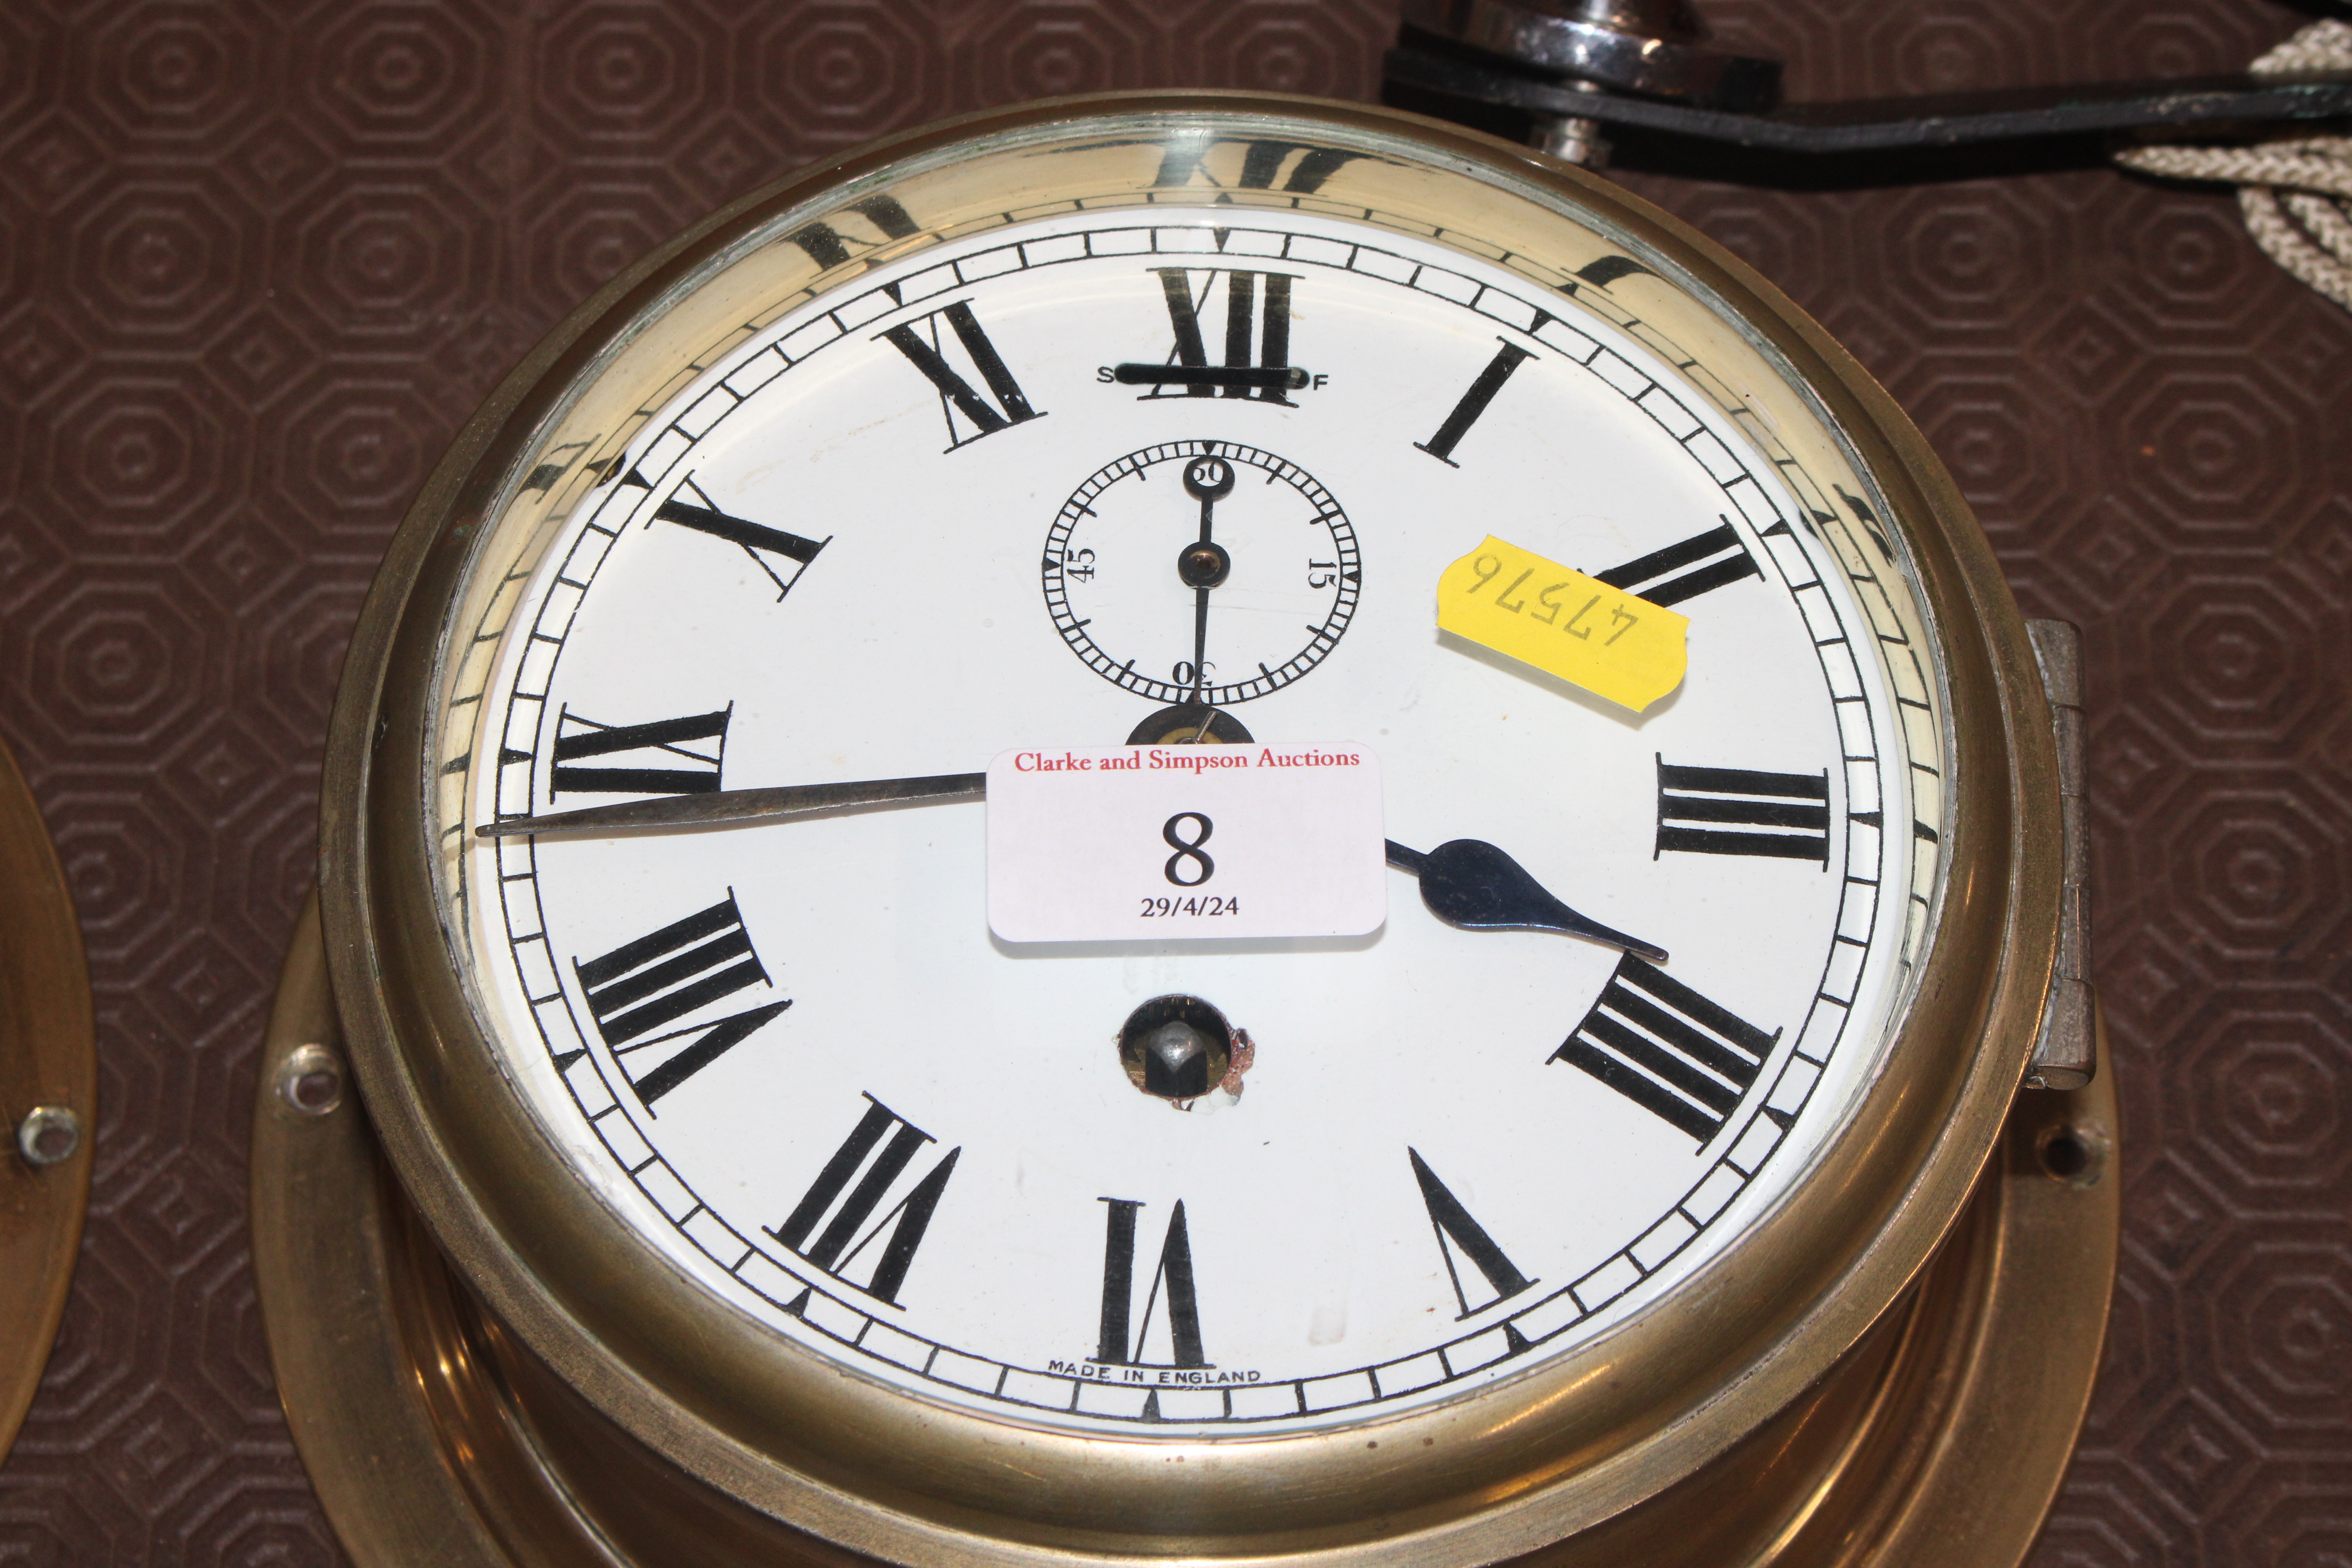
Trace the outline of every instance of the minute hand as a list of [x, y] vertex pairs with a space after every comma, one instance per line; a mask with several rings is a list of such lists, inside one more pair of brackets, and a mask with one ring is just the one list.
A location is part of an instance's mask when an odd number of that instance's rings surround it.
[[984, 796], [986, 773], [956, 774], [719, 791], [659, 797], [544, 815], [507, 818], [477, 826], [478, 837], [493, 837], [540, 833], [592, 831], [610, 835], [679, 826], [787, 818], [852, 807], [925, 804]]
[[1591, 921], [1560, 902], [1500, 847], [1480, 839], [1455, 839], [1424, 855], [1391, 840], [1386, 845], [1388, 863], [1416, 875], [1425, 906], [1440, 919], [1458, 928], [1472, 930], [1546, 930], [1587, 938], [1656, 963], [1668, 961], [1665, 950]]

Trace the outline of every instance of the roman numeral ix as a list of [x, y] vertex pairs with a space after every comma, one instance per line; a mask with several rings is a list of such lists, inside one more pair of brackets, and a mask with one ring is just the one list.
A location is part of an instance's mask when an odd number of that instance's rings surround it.
[[[729, 515], [712, 504], [709, 496], [689, 477], [656, 510], [646, 522], [667, 522], [739, 545], [776, 585], [780, 602], [831, 539], [815, 540]], [[650, 489], [651, 484], [634, 469], [623, 483]]]
[[1745, 578], [1763, 575], [1727, 519], [1718, 527], [1594, 575], [1598, 581], [1636, 595], [1660, 606], [1668, 606]]
[[[1417, 1151], [1408, 1147], [1409, 1159], [1459, 1306], [1457, 1322], [1528, 1289], [1535, 1282], [1524, 1276], [1454, 1195], [1433, 1173]], [[1464, 1288], [1457, 1253], [1484, 1277], [1490, 1293], [1474, 1305]]]
[[650, 1114], [653, 1105], [791, 1006], [787, 998], [721, 1018], [671, 1030], [665, 1027], [736, 992], [772, 984], [752, 946], [730, 891], [724, 900], [601, 955], [572, 964], [594, 1023]]
[[[1132, 1313], [1138, 1212], [1145, 1205], [1139, 1201], [1106, 1197], [1107, 1226], [1097, 1353], [1094, 1360], [1103, 1363], [1206, 1368], [1184, 1205], [1181, 1200], [1174, 1204], [1139, 1318]], [[1146, 1361], [1146, 1345], [1151, 1341], [1154, 1313], [1165, 1290], [1168, 1361]]]
[[551, 799], [565, 794], [682, 794], [716, 792], [720, 786], [723, 751], [731, 710], [632, 725], [608, 725], [571, 711], [567, 703], [561, 710], [551, 757]]
[[1780, 1033], [1766, 1034], [1638, 957], [1624, 955], [1596, 1004], [1549, 1060], [1571, 1065], [1703, 1143], [1717, 1132], [1758, 1075]]
[[1653, 857], [1670, 851], [1813, 860], [1826, 868], [1829, 857], [1829, 790], [1826, 773], [1795, 774], [1747, 770], [1665, 764], [1658, 755], [1658, 825]]
[[[951, 1177], [961, 1148], [951, 1149], [877, 1219], [874, 1215], [923, 1146], [936, 1140], [868, 1094], [866, 1110], [785, 1220], [766, 1234], [815, 1267], [895, 1307], [909, 1268]], [[887, 1228], [888, 1235], [870, 1258], [871, 1271], [861, 1284], [850, 1272]]]
[[[879, 336], [899, 351], [933, 385], [938, 392], [950, 442], [950, 449], [1038, 416], [967, 302], [959, 301], [885, 331]], [[947, 358], [940, 329], [942, 321], [989, 392], [984, 398]]]

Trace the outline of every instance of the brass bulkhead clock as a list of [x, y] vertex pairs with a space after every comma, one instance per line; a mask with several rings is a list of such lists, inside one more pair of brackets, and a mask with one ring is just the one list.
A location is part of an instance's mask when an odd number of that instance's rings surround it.
[[[332, 1006], [298, 950], [272, 1049], [304, 1046], [270, 1090], [256, 1164], [276, 1348], [306, 1457], [349, 1477], [338, 1377], [425, 1402], [389, 1424], [438, 1446], [403, 1472], [462, 1496], [511, 1562], [570, 1531], [627, 1561], [772, 1561], [780, 1540], [918, 1564], [1177, 1559], [1466, 1564], [1548, 1550], [1642, 1551], [1663, 1561], [1856, 1561], [1816, 1539], [1862, 1500], [1996, 1487], [1973, 1563], [2021, 1552], [2058, 1479], [2104, 1321], [2113, 1188], [2053, 1179], [2096, 1163], [2112, 1113], [2095, 1090], [2018, 1100], [2062, 954], [2062, 772], [2037, 657], [1984, 541], [1918, 435], [1819, 328], [1742, 265], [1637, 198], [1542, 157], [1402, 113], [1276, 97], [1128, 95], [1025, 106], [879, 142], [735, 204], [648, 258], [564, 321], [467, 427], [392, 547], [342, 679], [327, 770], [320, 903]], [[1247, 838], [1172, 815], [1129, 871], [1072, 816], [1057, 876], [1115, 882], [1131, 922], [1063, 942], [993, 931], [997, 757], [1375, 761], [1386, 920], [1341, 934], [1226, 935]], [[1510, 613], [1579, 630], [1549, 581], [1504, 582], [1494, 539], [1687, 619], [1686, 673], [1637, 712], [1436, 627], [1448, 564], [1466, 560]], [[329, 1275], [382, 1300], [375, 1371], [338, 1371], [296, 1325]], [[268, 1215], [343, 1190], [368, 1216], [307, 1284]], [[1993, 1422], [2011, 1435], [1959, 1468], [1903, 1447], [1916, 1433]], [[333, 1092], [346, 1054], [397, 1184], [370, 1196], [354, 1114]], [[322, 1473], [356, 1552], [370, 1507]]]

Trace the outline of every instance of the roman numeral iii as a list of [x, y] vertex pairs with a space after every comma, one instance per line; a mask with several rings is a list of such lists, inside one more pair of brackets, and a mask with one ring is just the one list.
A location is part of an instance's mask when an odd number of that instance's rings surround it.
[[[1408, 1156], [1459, 1306], [1457, 1322], [1528, 1289], [1534, 1282], [1521, 1273], [1482, 1226], [1435, 1174], [1416, 1150], [1408, 1147]], [[1464, 1286], [1457, 1257], [1475, 1268], [1486, 1282], [1487, 1292], [1474, 1304]]]
[[1811, 860], [1826, 868], [1829, 856], [1829, 792], [1827, 773], [1796, 774], [1736, 769], [1666, 764], [1658, 756], [1658, 823], [1654, 857], [1671, 851]]
[[[961, 1149], [950, 1150], [877, 1218], [876, 1214], [923, 1146], [936, 1140], [867, 1093], [867, 1108], [786, 1219], [767, 1234], [815, 1267], [895, 1307], [912, 1262], [950, 1180]], [[861, 1281], [851, 1273], [862, 1261], [871, 1269]]]
[[726, 900], [591, 960], [574, 960], [574, 969], [594, 1024], [649, 1112], [655, 1103], [792, 1006], [789, 998], [673, 1030], [665, 1027], [738, 992], [772, 983], [751, 943], [730, 890]]
[[[880, 338], [894, 346], [931, 383], [938, 393], [952, 450], [969, 442], [1042, 416], [1033, 407], [967, 302], [960, 301], [883, 331]], [[984, 398], [948, 357], [948, 342], [955, 343], [989, 392]], [[943, 338], [941, 323], [950, 330]]]
[[1780, 1033], [1766, 1034], [1640, 958], [1624, 955], [1598, 1001], [1550, 1060], [1572, 1066], [1703, 1143], [1714, 1136], [1754, 1081]]
[[[1097, 1362], [1108, 1364], [1206, 1368], [1184, 1205], [1180, 1199], [1173, 1205], [1140, 1314], [1134, 1314], [1135, 1256], [1139, 1201], [1103, 1197], [1108, 1213]], [[1167, 1361], [1146, 1360], [1147, 1346], [1152, 1343], [1155, 1311], [1165, 1296]]]
[[551, 799], [569, 793], [665, 795], [715, 792], [720, 787], [723, 748], [732, 709], [633, 725], [608, 725], [572, 711], [567, 703], [561, 711], [551, 756]]
[[1631, 593], [1666, 607], [1749, 576], [1761, 577], [1760, 569], [1748, 553], [1727, 519], [1721, 526], [1593, 575], [1599, 581]]

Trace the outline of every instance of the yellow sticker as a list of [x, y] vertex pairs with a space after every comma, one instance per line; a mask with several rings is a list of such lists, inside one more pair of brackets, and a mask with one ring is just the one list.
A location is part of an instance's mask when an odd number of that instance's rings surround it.
[[1638, 712], [1676, 689], [1685, 676], [1687, 617], [1490, 536], [1476, 550], [1447, 566], [1437, 587], [1439, 627], [1537, 668]]

